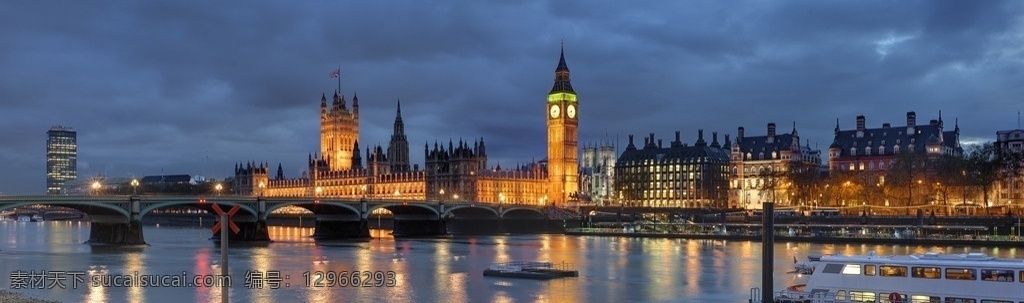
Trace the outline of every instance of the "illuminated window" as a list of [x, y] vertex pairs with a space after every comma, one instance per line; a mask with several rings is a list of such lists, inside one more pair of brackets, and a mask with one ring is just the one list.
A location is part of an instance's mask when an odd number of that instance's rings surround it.
[[880, 266], [880, 276], [893, 277], [907, 277], [907, 267], [903, 266]]
[[837, 301], [846, 301], [847, 299], [845, 290], [840, 290], [836, 292], [835, 299]]
[[864, 268], [864, 274], [869, 276], [873, 276], [876, 275], [876, 266], [874, 265], [865, 265]]
[[918, 278], [937, 279], [941, 277], [941, 270], [937, 267], [912, 267], [912, 277]]
[[934, 303], [941, 303], [941, 299], [940, 297], [936, 297], [924, 295], [911, 295], [910, 300], [910, 302]]
[[946, 271], [946, 276], [945, 274], [946, 279], [965, 280], [976, 280], [976, 273], [974, 269], [958, 268], [947, 268]]
[[857, 275], [861, 274], [861, 265], [857, 264], [846, 264], [842, 270], [842, 274], [851, 275]]
[[874, 292], [870, 292], [850, 291], [850, 300], [857, 302], [875, 302], [876, 295]]

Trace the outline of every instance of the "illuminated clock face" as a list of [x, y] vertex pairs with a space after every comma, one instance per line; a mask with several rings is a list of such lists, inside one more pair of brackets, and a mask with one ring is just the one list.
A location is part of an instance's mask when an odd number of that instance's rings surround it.
[[558, 105], [553, 105], [550, 107], [550, 111], [549, 111], [551, 118], [556, 118], [558, 117], [560, 113], [560, 109]]
[[571, 118], [575, 118], [576, 116], [576, 109], [574, 105], [568, 105], [566, 111], [568, 117]]

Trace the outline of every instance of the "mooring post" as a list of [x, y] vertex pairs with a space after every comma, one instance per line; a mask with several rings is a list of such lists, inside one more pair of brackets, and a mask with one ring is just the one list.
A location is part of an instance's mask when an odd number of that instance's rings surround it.
[[774, 202], [766, 202], [763, 204], [762, 219], [762, 290], [762, 302], [767, 303], [774, 303], [773, 290], [774, 240]]
[[221, 242], [221, 270], [222, 278], [221, 276], [222, 290], [222, 298], [221, 302], [225, 303], [229, 303], [229, 288], [226, 282], [228, 278], [228, 260], [227, 256], [228, 246], [228, 224], [229, 216], [226, 212], [221, 214], [221, 224], [220, 228]]

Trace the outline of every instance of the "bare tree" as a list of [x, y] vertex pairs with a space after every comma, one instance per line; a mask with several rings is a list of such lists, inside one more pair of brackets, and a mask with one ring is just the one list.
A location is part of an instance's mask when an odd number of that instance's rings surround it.
[[980, 145], [972, 146], [966, 157], [966, 166], [965, 175], [967, 182], [982, 191], [983, 203], [987, 212], [990, 205], [989, 196], [993, 186], [998, 181], [1020, 175], [1021, 169], [1021, 160], [1020, 153], [1011, 151], [1003, 150], [991, 142], [988, 142]]
[[899, 153], [885, 176], [884, 186], [886, 191], [893, 200], [902, 200], [906, 201], [905, 206], [909, 206], [920, 205], [914, 201], [924, 198], [924, 183], [928, 167], [928, 163], [925, 155], [904, 150]]

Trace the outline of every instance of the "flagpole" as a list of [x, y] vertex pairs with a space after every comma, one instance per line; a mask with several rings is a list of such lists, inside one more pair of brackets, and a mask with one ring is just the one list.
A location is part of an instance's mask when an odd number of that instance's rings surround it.
[[341, 93], [340, 84], [341, 80], [340, 82], [340, 63], [337, 70], [338, 72], [338, 92]]

